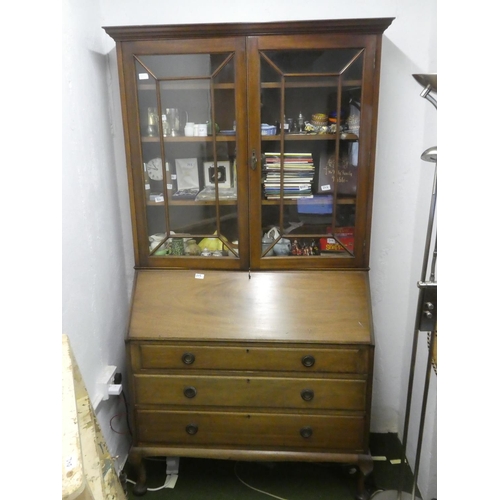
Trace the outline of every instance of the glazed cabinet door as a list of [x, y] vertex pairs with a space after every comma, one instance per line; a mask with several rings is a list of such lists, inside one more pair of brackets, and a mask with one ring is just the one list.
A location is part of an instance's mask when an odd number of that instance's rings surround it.
[[122, 87], [125, 94], [124, 106], [129, 174], [132, 188], [131, 197], [138, 267], [165, 267], [242, 269], [248, 267], [248, 187], [244, 181], [247, 177], [246, 156], [247, 145], [246, 128], [246, 58], [244, 37], [226, 38], [138, 41], [121, 43]]
[[252, 268], [266, 269], [311, 268], [362, 268], [368, 265], [368, 241], [373, 174], [375, 123], [375, 98], [378, 87], [377, 69], [379, 50], [375, 36], [336, 34], [250, 37], [248, 42], [249, 90], [249, 145], [251, 196], [250, 232]]

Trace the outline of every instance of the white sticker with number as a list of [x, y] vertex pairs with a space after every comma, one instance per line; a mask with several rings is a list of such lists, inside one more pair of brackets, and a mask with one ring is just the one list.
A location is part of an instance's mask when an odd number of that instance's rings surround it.
[[145, 80], [149, 79], [149, 77], [148, 73], [139, 73], [138, 77], [140, 81], [141, 80]]
[[331, 190], [331, 186], [329, 185], [322, 185], [321, 188], [322, 191], [326, 191], [329, 190], [327, 191]]
[[195, 279], [204, 279], [204, 274], [200, 273], [196, 273], [195, 275]]

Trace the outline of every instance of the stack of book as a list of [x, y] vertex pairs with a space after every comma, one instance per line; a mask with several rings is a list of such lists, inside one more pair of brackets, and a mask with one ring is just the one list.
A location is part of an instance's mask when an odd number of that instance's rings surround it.
[[281, 157], [280, 153], [274, 153], [270, 152], [265, 154], [265, 161], [263, 167], [263, 180], [264, 196], [268, 199], [277, 199], [281, 198], [281, 181], [283, 178], [283, 199], [295, 199], [308, 197], [312, 197], [312, 184], [315, 170], [312, 153], [283, 153], [283, 173], [281, 170]]

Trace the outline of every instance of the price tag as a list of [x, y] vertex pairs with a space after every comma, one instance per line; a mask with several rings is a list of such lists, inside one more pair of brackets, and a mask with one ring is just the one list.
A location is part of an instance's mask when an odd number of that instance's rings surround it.
[[149, 79], [149, 77], [148, 73], [139, 73], [138, 77], [140, 81], [141, 80], [145, 80]]
[[167, 184], [167, 190], [172, 190], [173, 186], [172, 184]]
[[204, 279], [204, 274], [200, 273], [196, 273], [195, 275], [195, 279]]
[[331, 186], [329, 185], [322, 185], [321, 188], [322, 191], [329, 191], [331, 190]]
[[177, 178], [176, 174], [172, 174], [171, 177], [172, 180], [176, 180], [176, 176]]
[[164, 199], [163, 195], [159, 195], [161, 196], [155, 196], [154, 198], [154, 202], [163, 202], [164, 200]]
[[299, 186], [299, 191], [303, 191], [308, 189], [308, 185], [303, 185]]

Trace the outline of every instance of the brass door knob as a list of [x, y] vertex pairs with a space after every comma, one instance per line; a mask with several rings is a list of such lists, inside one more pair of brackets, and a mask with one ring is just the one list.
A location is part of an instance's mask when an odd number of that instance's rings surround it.
[[190, 435], [195, 435], [198, 431], [198, 426], [195, 424], [188, 424], [186, 427], [186, 432]]
[[197, 391], [195, 387], [191, 386], [187, 387], [186, 387], [183, 392], [185, 397], [191, 399], [195, 397], [197, 393]]
[[310, 426], [306, 426], [300, 429], [300, 435], [304, 438], [306, 439], [311, 437], [313, 433], [313, 431], [311, 427]]
[[303, 366], [307, 367], [311, 367], [315, 364], [315, 360], [314, 356], [310, 355], [306, 355], [302, 358], [302, 362]]
[[305, 389], [301, 391], [301, 396], [304, 401], [311, 401], [314, 397], [314, 391], [311, 389]]
[[187, 352], [182, 355], [182, 362], [186, 365], [190, 365], [194, 363], [195, 359], [195, 355], [191, 353]]

